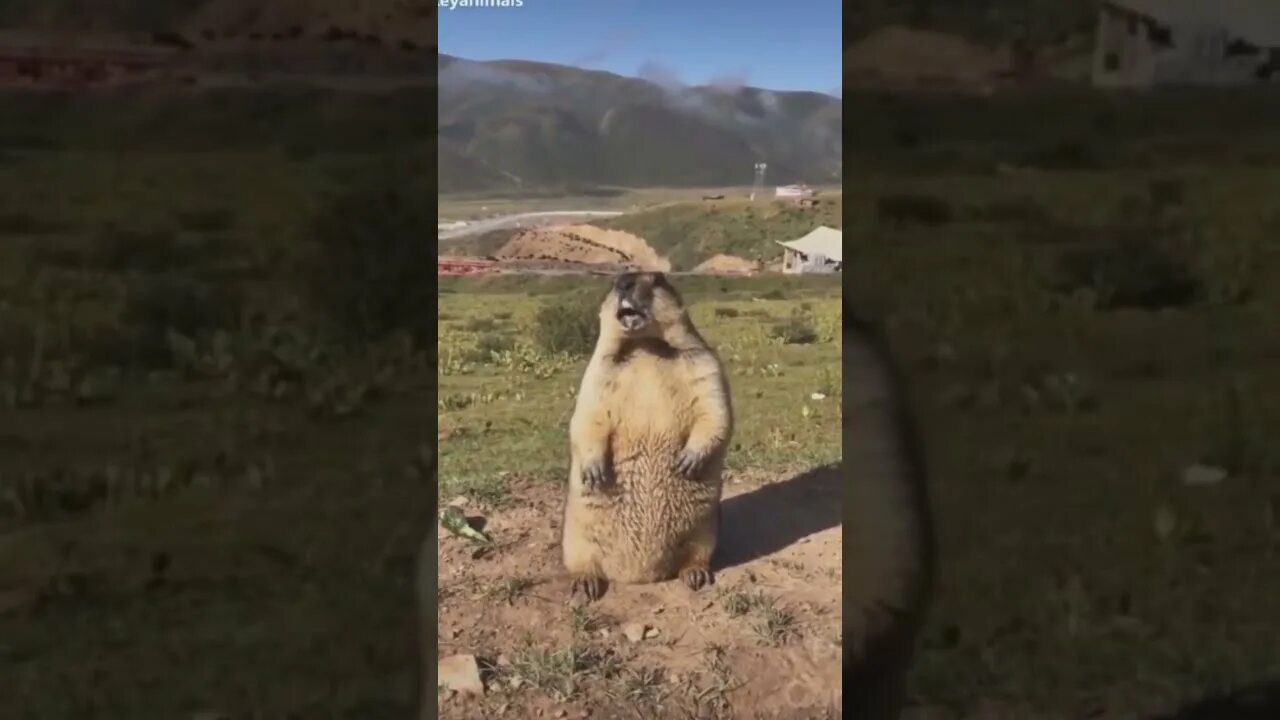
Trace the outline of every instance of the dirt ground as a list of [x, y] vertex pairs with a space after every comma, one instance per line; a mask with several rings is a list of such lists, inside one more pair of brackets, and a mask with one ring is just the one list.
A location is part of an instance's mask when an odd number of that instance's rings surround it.
[[587, 607], [573, 600], [558, 557], [562, 486], [550, 483], [518, 483], [502, 508], [483, 508], [466, 498], [455, 499], [472, 518], [481, 517], [495, 544], [488, 551], [441, 530], [439, 538], [439, 658], [471, 653], [478, 659], [486, 688], [483, 698], [444, 690], [439, 697], [439, 718], [509, 717], [819, 718], [840, 716], [841, 537], [839, 468], [827, 467], [790, 477], [727, 477], [721, 542], [714, 585], [695, 594], [677, 581], [651, 585], [611, 586], [603, 599]]

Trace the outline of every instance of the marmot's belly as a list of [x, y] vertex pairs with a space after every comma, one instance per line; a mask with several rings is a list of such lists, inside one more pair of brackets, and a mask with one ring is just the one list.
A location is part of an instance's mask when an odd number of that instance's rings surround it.
[[617, 469], [617, 485], [597, 520], [609, 529], [600, 535], [600, 554], [605, 575], [620, 582], [649, 582], [672, 578], [687, 556], [691, 536], [713, 518], [719, 498], [718, 483], [676, 476], [667, 466], [661, 474], [632, 472], [624, 466]]

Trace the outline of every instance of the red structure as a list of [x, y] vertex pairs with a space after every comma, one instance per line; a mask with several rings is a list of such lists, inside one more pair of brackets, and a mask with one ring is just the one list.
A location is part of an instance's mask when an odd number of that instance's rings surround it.
[[438, 276], [455, 276], [489, 274], [497, 271], [497, 263], [490, 260], [475, 259], [467, 258], [450, 259], [438, 258]]
[[160, 78], [170, 63], [170, 52], [159, 48], [101, 47], [82, 45], [43, 43], [14, 44], [0, 39], [0, 86], [21, 87], [70, 87], [147, 81]]

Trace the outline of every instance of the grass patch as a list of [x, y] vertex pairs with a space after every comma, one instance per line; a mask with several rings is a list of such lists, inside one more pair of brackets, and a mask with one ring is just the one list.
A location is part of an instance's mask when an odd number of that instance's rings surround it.
[[[489, 501], [497, 499], [514, 469], [519, 476], [561, 480], [567, 472], [565, 457], [568, 423], [582, 371], [595, 342], [600, 292], [562, 281], [545, 288], [538, 279], [513, 279], [491, 284], [480, 280], [460, 287], [466, 291], [441, 295], [440, 306], [453, 320], [440, 337], [441, 365], [438, 418], [447, 435], [441, 442], [441, 498], [470, 494], [473, 486]], [[785, 344], [770, 337], [769, 328], [748, 313], [761, 291], [781, 290], [776, 281], [760, 282], [753, 278], [685, 283], [683, 277], [674, 279], [689, 305], [695, 324], [719, 353], [729, 372], [739, 421], [728, 462], [730, 468], [781, 472], [837, 460], [840, 450], [837, 403], [815, 403], [810, 396], [817, 391], [829, 396], [839, 365], [838, 333], [820, 332], [819, 327], [839, 328], [839, 284], [823, 278], [813, 287], [797, 282], [798, 291], [767, 302], [772, 310], [811, 324], [806, 344]], [[492, 341], [485, 322], [496, 302], [513, 308], [508, 339]], [[781, 411], [798, 420], [784, 429], [751, 418], [776, 417]], [[576, 352], [550, 355], [547, 348], [576, 347]], [[725, 308], [736, 310], [737, 314], [716, 313]]]

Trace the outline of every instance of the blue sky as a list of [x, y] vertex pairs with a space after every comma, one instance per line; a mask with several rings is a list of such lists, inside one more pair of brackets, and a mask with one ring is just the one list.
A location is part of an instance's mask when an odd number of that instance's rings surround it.
[[832, 93], [841, 85], [841, 4], [839, 0], [569, 0], [523, 0], [521, 8], [447, 7], [448, 0], [442, 0], [439, 12], [439, 46], [442, 53], [475, 60], [512, 59], [544, 61], [610, 71], [624, 75], [658, 78], [671, 76], [688, 85], [728, 80], [776, 90], [810, 90]]

